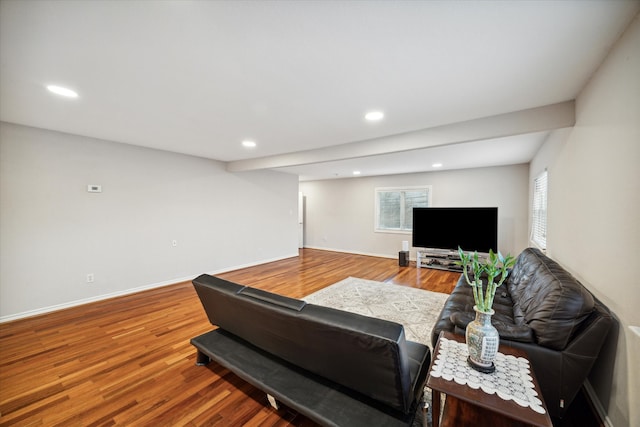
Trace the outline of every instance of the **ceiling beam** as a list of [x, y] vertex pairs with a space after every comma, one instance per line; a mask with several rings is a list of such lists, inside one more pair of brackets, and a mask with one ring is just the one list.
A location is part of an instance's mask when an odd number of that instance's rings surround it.
[[316, 149], [251, 159], [228, 162], [225, 169], [230, 172], [235, 172], [285, 167], [348, 159], [407, 151], [474, 141], [511, 136], [571, 127], [575, 124], [575, 104], [574, 100], [556, 104], [492, 116], [399, 134]]

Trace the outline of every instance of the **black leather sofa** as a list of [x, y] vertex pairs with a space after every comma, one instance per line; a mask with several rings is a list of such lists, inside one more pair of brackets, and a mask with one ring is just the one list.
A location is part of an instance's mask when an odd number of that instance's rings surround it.
[[[509, 277], [497, 291], [493, 307], [495, 313], [491, 323], [499, 330], [501, 344], [524, 349], [527, 353], [540, 385], [543, 396], [551, 416], [562, 417], [587, 377], [599, 353], [603, 343], [612, 325], [613, 319], [608, 309], [568, 272], [536, 248], [528, 248], [519, 255]], [[441, 331], [449, 331], [463, 335], [467, 324], [474, 318], [472, 289], [462, 276], [446, 303], [431, 334], [434, 347]]]
[[396, 323], [311, 304], [250, 287], [243, 286], [209, 275], [201, 275], [192, 281], [210, 322], [219, 327], [190, 341], [198, 350], [197, 363], [202, 365], [214, 360], [275, 399], [322, 425], [331, 426], [408, 426], [412, 424], [423, 390], [431, 358], [429, 348], [422, 344], [405, 340], [403, 325]]

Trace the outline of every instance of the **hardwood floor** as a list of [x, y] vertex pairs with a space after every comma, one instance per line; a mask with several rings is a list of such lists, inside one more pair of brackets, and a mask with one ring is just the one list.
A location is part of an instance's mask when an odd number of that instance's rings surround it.
[[[225, 369], [213, 364], [205, 368], [195, 366], [195, 350], [189, 343], [190, 339], [211, 329], [191, 283], [181, 283], [0, 325], [0, 425], [33, 426], [80, 425], [84, 426], [113, 425], [263, 425], [267, 426], [312, 425], [309, 421], [290, 413], [273, 411], [266, 404], [265, 395]], [[297, 298], [302, 297], [350, 276], [382, 281], [450, 293], [458, 274], [398, 266], [396, 260], [305, 249], [298, 257], [222, 274], [226, 279]]]
[[[312, 422], [286, 409], [277, 411], [270, 408], [263, 393], [214, 363], [204, 367], [195, 366], [195, 350], [189, 343], [189, 339], [212, 329], [190, 282], [186, 282], [72, 308], [40, 316], [0, 324], [0, 426], [109, 426], [113, 425], [140, 426], [192, 426], [209, 425], [232, 426], [315, 426]], [[412, 267], [399, 267], [397, 260], [304, 249], [298, 257], [221, 274], [226, 279], [293, 297], [300, 298], [350, 276], [449, 293], [460, 274]]]

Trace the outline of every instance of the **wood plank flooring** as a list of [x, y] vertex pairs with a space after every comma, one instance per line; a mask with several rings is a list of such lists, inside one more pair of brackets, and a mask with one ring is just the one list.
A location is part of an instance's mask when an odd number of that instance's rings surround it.
[[[279, 411], [269, 408], [265, 395], [229, 371], [213, 363], [205, 367], [195, 366], [195, 350], [189, 343], [190, 339], [211, 329], [191, 283], [186, 282], [59, 311], [40, 316], [0, 324], [0, 426], [285, 426], [314, 427], [311, 421], [284, 408]], [[414, 263], [409, 267], [399, 267], [396, 260], [308, 249], [303, 249], [298, 257], [221, 274], [226, 279], [297, 298], [305, 296], [350, 276], [447, 293], [451, 292], [460, 274], [428, 269], [416, 269]], [[570, 408], [571, 415], [556, 425], [564, 427], [587, 427], [600, 425], [581, 395], [581, 403]]]
[[[276, 411], [270, 408], [263, 393], [249, 385], [227, 370], [213, 363], [206, 367], [195, 367], [195, 350], [189, 343], [190, 339], [211, 329], [192, 285], [186, 282], [25, 319], [0, 324], [0, 426], [109, 426], [113, 425], [158, 426], [189, 426], [210, 425], [233, 426], [313, 426], [309, 420], [286, 410]], [[300, 298], [350, 276], [445, 292], [450, 292], [459, 274], [411, 267], [398, 267], [397, 260], [305, 249], [297, 257], [222, 274], [227, 279], [296, 298]]]

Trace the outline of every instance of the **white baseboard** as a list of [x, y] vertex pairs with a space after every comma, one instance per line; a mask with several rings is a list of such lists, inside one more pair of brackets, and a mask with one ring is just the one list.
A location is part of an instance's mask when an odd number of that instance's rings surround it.
[[614, 427], [612, 422], [608, 416], [598, 397], [597, 396], [595, 391], [587, 379], [584, 383], [584, 388], [597, 414], [607, 427]]
[[368, 256], [384, 258], [392, 259], [396, 259], [398, 256], [393, 256], [386, 254], [381, 254], [364, 252], [354, 251], [342, 249], [329, 248], [325, 247], [311, 246], [305, 245], [304, 248], [322, 250], [334, 252], [346, 253], [351, 254]]
[[19, 313], [0, 317], [0, 323], [16, 320], [48, 313], [86, 304], [135, 293], [155, 288], [157, 288], [190, 280], [191, 280], [196, 276], [189, 276], [191, 277], [178, 278], [166, 281], [144, 285], [139, 287], [131, 288], [124, 290], [68, 302], [40, 308]]
[[[22, 312], [10, 315], [0, 316], [0, 323], [4, 323], [25, 318], [44, 314], [95, 302], [157, 288], [192, 280], [204, 272], [200, 272], [193, 275], [145, 285], [120, 291], [110, 293], [82, 299]], [[213, 271], [205, 272], [207, 274], [213, 275], [276, 261], [299, 256], [299, 253], [271, 259], [261, 260], [256, 262], [239, 265]]]

